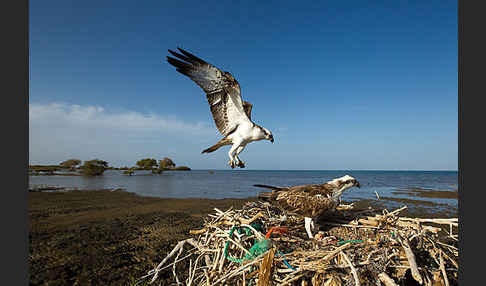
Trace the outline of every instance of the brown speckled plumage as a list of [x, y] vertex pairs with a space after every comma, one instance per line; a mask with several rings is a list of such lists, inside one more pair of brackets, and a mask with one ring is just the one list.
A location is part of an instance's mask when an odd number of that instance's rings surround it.
[[223, 136], [227, 136], [237, 128], [234, 118], [229, 117], [247, 116], [250, 120], [251, 109], [252, 105], [248, 102], [242, 102], [240, 85], [236, 79], [228, 72], [224, 72], [212, 65], [184, 50], [179, 48], [180, 53], [168, 50], [175, 58], [168, 56], [167, 61], [176, 68], [177, 71], [189, 77], [199, 86], [205, 91], [208, 102], [215, 124], [217, 128]]
[[253, 185], [255, 186], [274, 190], [271, 192], [263, 192], [258, 195], [259, 198], [265, 199], [277, 205], [286, 210], [308, 217], [316, 217], [333, 210], [339, 205], [340, 190], [342, 191], [353, 186], [359, 186], [359, 183], [353, 178], [345, 175], [346, 179], [339, 178], [322, 184], [312, 184], [287, 187], [279, 187], [264, 185]]

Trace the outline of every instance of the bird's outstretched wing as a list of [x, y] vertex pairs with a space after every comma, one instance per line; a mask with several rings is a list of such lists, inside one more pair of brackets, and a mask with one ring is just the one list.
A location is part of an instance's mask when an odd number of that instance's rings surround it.
[[243, 107], [246, 114], [251, 121], [251, 116], [252, 104], [250, 102], [244, 101], [243, 102]]
[[205, 91], [212, 115], [215, 122], [216, 126], [223, 136], [226, 136], [233, 132], [241, 123], [250, 121], [251, 107], [250, 103], [249, 108], [244, 106], [241, 97], [241, 92], [239, 84], [230, 73], [222, 71], [210, 64], [182, 49], [178, 48], [180, 53], [168, 50], [175, 58], [167, 56], [167, 61], [176, 68], [177, 71], [189, 77]]

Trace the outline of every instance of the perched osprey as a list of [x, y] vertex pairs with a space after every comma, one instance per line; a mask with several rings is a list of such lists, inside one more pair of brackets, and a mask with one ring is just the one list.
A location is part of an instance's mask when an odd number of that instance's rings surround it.
[[359, 182], [354, 178], [348, 175], [320, 184], [301, 185], [289, 187], [278, 187], [258, 184], [253, 186], [272, 189], [272, 192], [263, 192], [258, 195], [259, 198], [265, 199], [276, 204], [282, 208], [304, 216], [306, 230], [309, 238], [313, 238], [311, 230], [314, 226], [313, 219], [328, 212], [332, 212], [339, 204], [342, 193], [346, 190], [352, 187], [356, 187], [360, 188]]
[[181, 54], [168, 50], [175, 58], [167, 56], [168, 62], [177, 68], [176, 70], [190, 78], [205, 91], [212, 115], [217, 128], [224, 137], [214, 145], [202, 151], [202, 153], [210, 153], [225, 145], [232, 145], [228, 153], [230, 159], [228, 163], [233, 169], [236, 166], [243, 168], [245, 167], [244, 163], [238, 156], [244, 149], [247, 144], [251, 142], [265, 139], [274, 142], [273, 134], [265, 128], [258, 125], [251, 121], [251, 116], [252, 104], [242, 100], [240, 86], [236, 79], [228, 72], [224, 72], [212, 65], [182, 49], [178, 48]]

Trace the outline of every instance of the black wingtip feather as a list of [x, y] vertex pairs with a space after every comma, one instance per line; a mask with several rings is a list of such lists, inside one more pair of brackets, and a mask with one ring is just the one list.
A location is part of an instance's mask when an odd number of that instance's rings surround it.
[[182, 49], [178, 47], [177, 49], [184, 55], [192, 60], [197, 62], [201, 64], [207, 64], [207, 62], [206, 62], [200, 58]]
[[191, 65], [189, 64], [176, 59], [169, 56], [167, 56], [167, 61], [172, 65], [177, 68], [188, 69], [192, 68], [191, 67]]
[[174, 56], [187, 62], [191, 63], [195, 62], [194, 61], [187, 57], [171, 50], [168, 50], [170, 54], [171, 53]]

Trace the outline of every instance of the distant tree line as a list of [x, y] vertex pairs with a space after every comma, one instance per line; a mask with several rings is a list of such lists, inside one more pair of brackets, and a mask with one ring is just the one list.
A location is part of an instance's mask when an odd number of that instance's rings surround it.
[[132, 167], [128, 169], [123, 173], [129, 175], [133, 175], [135, 170], [149, 170], [155, 174], [160, 174], [166, 170], [190, 170], [190, 168], [185, 166], [176, 167], [176, 165], [173, 160], [167, 157], [165, 157], [157, 162], [157, 160], [153, 158], [145, 158], [140, 160], [136, 162], [136, 167]]
[[177, 167], [173, 160], [167, 157], [165, 157], [158, 162], [153, 158], [145, 158], [137, 161], [136, 166], [130, 167], [124, 166], [126, 167], [117, 168], [108, 166], [108, 162], [100, 159], [95, 159], [86, 161], [81, 165], [82, 161], [78, 159], [69, 159], [62, 162], [58, 165], [29, 165], [29, 174], [35, 175], [36, 174], [41, 174], [53, 175], [57, 171], [64, 171], [68, 170], [74, 172], [78, 170], [81, 175], [90, 176], [98, 176], [103, 174], [105, 170], [109, 169], [120, 170], [125, 170], [122, 174], [133, 175], [136, 170], [149, 170], [155, 174], [160, 174], [165, 170], [190, 170], [190, 167], [182, 166]]

